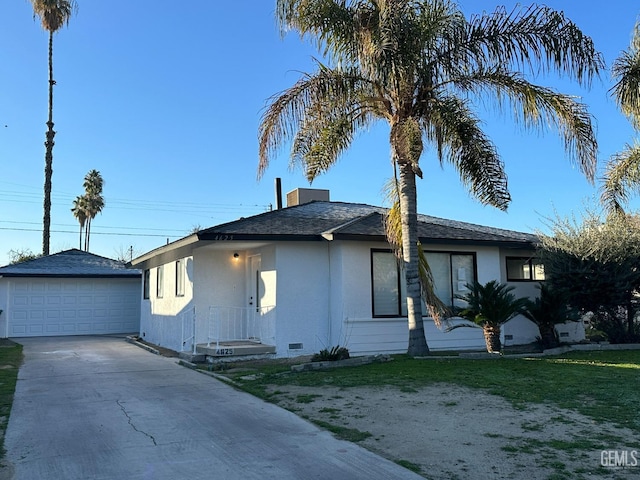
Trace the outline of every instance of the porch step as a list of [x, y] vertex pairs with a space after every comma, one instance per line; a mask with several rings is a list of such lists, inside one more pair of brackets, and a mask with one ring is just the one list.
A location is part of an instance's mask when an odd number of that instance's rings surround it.
[[231, 357], [273, 354], [277, 351], [276, 350], [275, 346], [254, 343], [236, 342], [221, 342], [217, 345], [212, 343], [209, 347], [205, 344], [196, 346], [196, 353], [210, 357]]

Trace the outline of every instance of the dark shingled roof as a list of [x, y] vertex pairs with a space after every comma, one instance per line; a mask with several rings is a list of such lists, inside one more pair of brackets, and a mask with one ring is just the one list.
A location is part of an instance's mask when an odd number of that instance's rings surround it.
[[0, 268], [0, 277], [60, 277], [115, 278], [119, 277], [134, 278], [142, 276], [140, 270], [128, 269], [124, 263], [75, 249], [69, 250]]
[[[336, 239], [365, 240], [381, 240], [385, 238], [383, 220], [386, 209], [369, 205], [337, 202], [314, 201], [312, 202], [269, 212], [213, 227], [198, 232], [198, 239], [205, 240], [320, 240], [329, 236]], [[423, 215], [418, 215], [419, 235], [422, 243], [494, 244], [530, 247], [537, 242], [537, 237], [532, 234], [483, 226]]]

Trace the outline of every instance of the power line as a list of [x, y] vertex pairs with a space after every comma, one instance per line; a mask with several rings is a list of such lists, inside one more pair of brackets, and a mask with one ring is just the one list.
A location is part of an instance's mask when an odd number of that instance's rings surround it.
[[[173, 232], [179, 232], [181, 233], [185, 230], [175, 229], [154, 228], [146, 227], [140, 227], [118, 226], [109, 226], [99, 225], [98, 228], [105, 229], [120, 229], [152, 231]], [[41, 225], [41, 222], [18, 221], [4, 220], [0, 220], [0, 223], [12, 224], [33, 225]], [[78, 225], [74, 224], [52, 223], [51, 226], [66, 227], [78, 227]], [[2, 229], [10, 229], [6, 227]]]
[[[133, 233], [107, 232], [91, 231], [91, 235], [121, 236], [135, 236], [146, 237], [179, 238], [186, 235], [155, 234]], [[0, 227], [0, 230], [13, 231], [41, 232], [43, 229], [27, 228], [16, 228]], [[65, 230], [53, 230], [52, 228], [51, 233], [62, 233], [73, 234], [77, 235], [79, 231]]]

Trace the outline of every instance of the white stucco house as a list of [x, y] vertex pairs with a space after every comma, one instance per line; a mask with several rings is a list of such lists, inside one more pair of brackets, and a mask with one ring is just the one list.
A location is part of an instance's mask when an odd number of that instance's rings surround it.
[[[383, 223], [384, 207], [328, 201], [328, 191], [300, 189], [289, 194], [287, 207], [205, 229], [142, 255], [132, 261], [132, 266], [143, 271], [143, 294], [141, 310], [140, 335], [145, 341], [180, 351], [191, 351], [196, 344], [218, 355], [237, 354], [241, 345], [251, 341], [263, 347], [262, 351], [282, 357], [310, 354], [338, 345], [347, 347], [352, 355], [407, 352], [408, 336], [402, 277], [385, 237]], [[444, 301], [453, 305], [467, 282], [477, 280], [483, 283], [495, 279], [512, 284], [518, 296], [534, 296], [543, 272], [533, 256], [536, 237], [530, 234], [419, 215], [419, 235], [432, 269], [438, 295]], [[447, 333], [437, 328], [432, 319], [424, 317], [428, 346], [434, 350], [484, 350], [485, 344], [481, 329], [459, 328]], [[504, 345], [524, 344], [535, 341], [540, 332], [533, 323], [520, 316], [503, 327]], [[576, 326], [567, 326], [566, 340], [579, 340], [581, 333]], [[325, 198], [304, 203], [307, 198]]]
[[140, 271], [127, 268], [124, 263], [75, 249], [65, 251], [0, 268], [0, 338], [12, 337], [52, 336], [138, 333], [140, 324]]

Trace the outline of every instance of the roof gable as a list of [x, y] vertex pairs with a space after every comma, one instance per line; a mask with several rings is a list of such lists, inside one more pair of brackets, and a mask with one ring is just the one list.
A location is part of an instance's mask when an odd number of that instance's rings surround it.
[[3, 267], [0, 268], [0, 277], [108, 277], [112, 278], [119, 277], [137, 278], [141, 276], [141, 271], [134, 269], [128, 269], [124, 263], [77, 249], [69, 250]]

